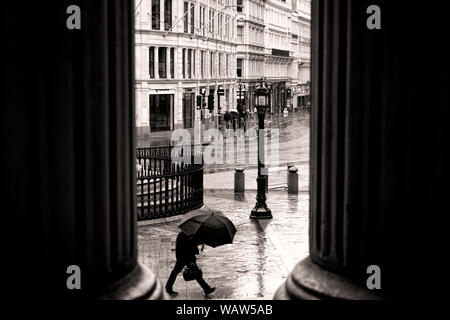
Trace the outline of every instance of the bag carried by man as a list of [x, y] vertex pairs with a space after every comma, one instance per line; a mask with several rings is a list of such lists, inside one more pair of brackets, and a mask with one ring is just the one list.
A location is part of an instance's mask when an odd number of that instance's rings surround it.
[[199, 278], [202, 277], [202, 270], [197, 266], [195, 262], [193, 262], [186, 266], [183, 272], [183, 277], [185, 281], [191, 281]]

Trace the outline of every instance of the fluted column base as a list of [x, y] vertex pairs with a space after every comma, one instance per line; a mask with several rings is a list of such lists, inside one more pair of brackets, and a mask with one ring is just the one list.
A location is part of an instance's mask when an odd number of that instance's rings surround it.
[[279, 288], [275, 294], [274, 299], [277, 300], [328, 300], [332, 299], [337, 300], [379, 300], [384, 298], [375, 292], [364, 287], [343, 276], [327, 271], [318, 265], [312, 262], [310, 257], [308, 257], [298, 263], [288, 277], [286, 281]]
[[122, 279], [112, 283], [103, 289], [96, 297], [97, 299], [106, 300], [165, 300], [169, 298], [162, 284], [148, 268], [138, 263], [134, 269]]

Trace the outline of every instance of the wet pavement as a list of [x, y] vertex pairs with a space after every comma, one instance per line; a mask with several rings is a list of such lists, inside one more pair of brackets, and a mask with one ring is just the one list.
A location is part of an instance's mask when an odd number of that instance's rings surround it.
[[[300, 163], [309, 162], [309, 151], [310, 137], [309, 133], [310, 123], [310, 115], [308, 112], [300, 111], [296, 113], [285, 115], [275, 115], [267, 116], [265, 123], [265, 128], [268, 133], [274, 128], [279, 130], [279, 148], [277, 162], [273, 161], [272, 155], [270, 150], [272, 142], [270, 134], [266, 137], [267, 167], [276, 166], [285, 166], [292, 163]], [[246, 157], [245, 164], [240, 166], [247, 168], [257, 168], [257, 144], [251, 144], [247, 139], [246, 144]], [[233, 171], [237, 164], [226, 164], [226, 160], [224, 157], [224, 164], [205, 164], [205, 173], [210, 173], [226, 171]], [[254, 118], [247, 128], [257, 129], [257, 125]], [[226, 140], [224, 137], [224, 147], [226, 144]], [[238, 149], [235, 146], [235, 155]]]
[[[235, 196], [233, 191], [219, 191], [211, 190], [205, 192], [205, 206], [223, 211], [234, 223], [237, 229], [233, 244], [213, 248], [205, 246], [204, 250], [197, 258], [197, 263], [203, 271], [205, 280], [211, 285], [217, 288], [215, 292], [206, 298], [203, 291], [195, 281], [185, 282], [180, 272], [173, 289], [180, 294], [174, 299], [272, 299], [276, 290], [285, 279], [296, 263], [308, 255], [308, 216], [309, 196], [308, 192], [302, 192], [297, 195], [288, 195], [287, 192], [270, 190], [268, 195], [267, 204], [273, 213], [273, 219], [256, 222], [248, 218], [255, 203], [256, 191], [246, 192], [244, 196]], [[178, 221], [164, 224], [143, 226], [138, 227], [139, 261], [148, 267], [165, 283], [175, 262], [175, 244], [176, 236], [179, 231], [177, 227]]]
[[[267, 204], [273, 214], [273, 219], [254, 221], [249, 218], [250, 213], [256, 202], [256, 183], [257, 167], [247, 166], [245, 172], [246, 193], [242, 195], [234, 195], [234, 166], [209, 166], [215, 173], [204, 174], [204, 196], [205, 206], [222, 211], [233, 221], [238, 230], [232, 244], [214, 248], [205, 246], [205, 250], [197, 257], [197, 263], [203, 271], [205, 280], [211, 285], [217, 288], [214, 293], [206, 297], [196, 281], [185, 282], [180, 272], [173, 289], [180, 294], [173, 299], [272, 299], [275, 292], [298, 262], [308, 255], [309, 173], [309, 113], [301, 113], [283, 117], [273, 117], [267, 121], [267, 127], [280, 128], [280, 160], [278, 165], [269, 167], [269, 191], [267, 195]], [[165, 283], [175, 262], [175, 242], [178, 231], [177, 221], [153, 225], [139, 225], [138, 230], [138, 258], [141, 263], [148, 267]], [[299, 195], [287, 195], [287, 163], [295, 165], [299, 170]]]

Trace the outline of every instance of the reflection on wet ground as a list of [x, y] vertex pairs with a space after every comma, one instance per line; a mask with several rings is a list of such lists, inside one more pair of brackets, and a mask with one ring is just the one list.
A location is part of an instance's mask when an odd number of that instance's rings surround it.
[[[283, 191], [269, 191], [267, 203], [273, 213], [274, 219], [254, 221], [249, 219], [250, 212], [255, 203], [256, 192], [249, 192], [239, 196], [239, 200], [235, 200], [235, 195], [231, 192], [223, 191], [219, 193], [206, 192], [205, 197], [206, 206], [222, 211], [234, 222], [238, 231], [234, 239], [234, 243], [216, 248], [205, 247], [204, 251], [198, 256], [198, 265], [202, 268], [207, 282], [211, 285], [216, 286], [217, 290], [210, 297], [205, 297], [201, 289], [196, 282], [185, 282], [180, 273], [173, 290], [180, 292], [176, 299], [271, 299], [277, 288], [284, 280], [297, 262], [308, 255], [308, 192], [303, 192], [298, 195], [289, 195]], [[175, 262], [174, 254], [176, 234], [178, 233], [177, 222], [164, 224], [138, 227], [139, 261], [151, 269], [158, 276], [161, 281], [165, 282]]]

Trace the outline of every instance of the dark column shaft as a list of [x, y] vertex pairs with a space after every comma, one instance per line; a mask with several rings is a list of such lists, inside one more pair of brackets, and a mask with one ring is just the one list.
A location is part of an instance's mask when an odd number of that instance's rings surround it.
[[[387, 296], [399, 296], [418, 293], [409, 288], [435, 288], [445, 276], [436, 271], [441, 268], [435, 259], [445, 250], [442, 212], [450, 212], [446, 194], [450, 159], [443, 151], [449, 135], [448, 125], [443, 119], [448, 119], [449, 86], [448, 49], [444, 47], [439, 33], [447, 30], [444, 10], [435, 5], [417, 5], [413, 2], [392, 1], [314, 0], [312, 10], [312, 102], [311, 147], [310, 258], [301, 263], [294, 269], [286, 288], [289, 297], [309, 297], [305, 292], [315, 292], [312, 296], [341, 298], [374, 297], [364, 291], [368, 265], [379, 265], [382, 273], [382, 295]], [[366, 26], [367, 15], [366, 10], [369, 5], [378, 5], [381, 9], [382, 30], [369, 30]], [[337, 290], [335, 283], [342, 282], [351, 281]], [[350, 282], [362, 289], [348, 289]], [[327, 270], [317, 278], [319, 267]], [[284, 296], [281, 288], [278, 297]], [[300, 294], [298, 288], [306, 289]]]
[[[6, 187], [4, 204], [10, 208], [4, 212], [8, 217], [8, 236], [7, 265], [16, 294], [24, 294], [27, 284], [39, 289], [40, 295], [63, 296], [68, 295], [136, 298], [143, 294], [149, 294], [153, 279], [144, 279], [147, 272], [137, 264], [134, 155], [134, 79], [133, 2], [122, 0], [98, 1], [47, 1], [43, 3], [33, 3], [24, 7], [10, 3], [3, 10], [2, 23], [6, 30], [3, 66], [2, 138], [4, 157], [2, 168], [2, 180]], [[68, 291], [66, 287], [66, 267], [73, 264], [81, 266], [82, 291]], [[143, 286], [133, 293], [116, 292], [117, 288], [107, 288], [123, 277], [134, 277]], [[68, 30], [66, 8], [70, 5], [78, 5], [81, 9], [81, 30]]]

